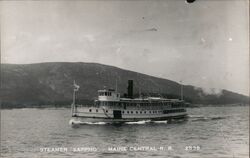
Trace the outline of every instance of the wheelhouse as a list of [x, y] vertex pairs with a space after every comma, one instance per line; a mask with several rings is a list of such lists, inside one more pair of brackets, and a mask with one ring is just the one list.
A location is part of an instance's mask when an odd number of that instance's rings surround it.
[[118, 93], [114, 90], [113, 89], [109, 89], [107, 90], [98, 90], [98, 100], [101, 101], [120, 101], [120, 93]]

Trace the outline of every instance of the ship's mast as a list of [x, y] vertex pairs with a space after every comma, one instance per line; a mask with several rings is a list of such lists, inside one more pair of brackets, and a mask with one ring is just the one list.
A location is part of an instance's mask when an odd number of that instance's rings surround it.
[[72, 111], [72, 117], [73, 115], [73, 114], [76, 110], [76, 104], [75, 106], [76, 98], [76, 93], [80, 87], [80, 86], [76, 84], [75, 80], [74, 79], [73, 86], [74, 86], [73, 93], [73, 100], [71, 109]]
[[182, 81], [180, 81], [181, 89], [181, 99], [183, 102], [183, 86]]
[[141, 91], [140, 85], [139, 87], [139, 98], [142, 98]]
[[117, 92], [117, 78], [116, 81], [116, 87], [115, 91]]
[[[75, 105], [75, 100], [76, 94], [75, 87], [73, 90], [73, 103], [71, 104]], [[73, 85], [75, 85], [75, 81], [74, 79]]]

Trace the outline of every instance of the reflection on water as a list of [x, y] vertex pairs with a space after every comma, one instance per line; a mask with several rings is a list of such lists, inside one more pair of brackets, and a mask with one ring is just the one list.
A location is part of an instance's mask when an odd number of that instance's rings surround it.
[[[249, 135], [249, 108], [240, 106], [242, 107], [208, 107], [188, 109], [189, 116], [187, 120], [174, 121], [170, 122], [164, 121], [147, 121], [149, 120], [119, 124], [107, 124], [103, 122], [92, 123], [90, 122], [75, 122], [74, 126], [69, 125], [70, 117], [70, 109], [24, 109], [2, 110], [2, 120], [1, 124], [2, 140], [1, 144], [3, 157], [82, 157], [86, 158], [91, 157], [160, 157], [206, 157], [248, 157]], [[67, 150], [65, 151], [54, 151], [60, 148]]]

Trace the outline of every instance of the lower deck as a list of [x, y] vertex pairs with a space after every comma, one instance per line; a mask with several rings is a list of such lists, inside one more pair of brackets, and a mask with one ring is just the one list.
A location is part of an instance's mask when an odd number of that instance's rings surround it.
[[103, 108], [89, 107], [79, 107], [75, 109], [73, 109], [72, 116], [78, 117], [89, 118], [94, 118], [113, 119], [119, 119], [124, 120], [128, 119], [130, 120], [141, 119], [139, 120], [146, 119], [156, 119], [160, 120], [165, 119], [172, 117], [172, 118], [176, 117], [184, 117], [188, 114], [184, 108], [178, 108], [151, 110], [131, 109], [113, 109], [102, 107]]

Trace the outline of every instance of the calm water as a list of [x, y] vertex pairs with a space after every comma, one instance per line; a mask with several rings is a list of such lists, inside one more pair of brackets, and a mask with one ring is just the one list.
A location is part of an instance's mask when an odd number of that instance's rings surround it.
[[[81, 157], [85, 158], [92, 157], [139, 157], [137, 158], [152, 157], [162, 158], [171, 157], [177, 158], [200, 157], [210, 158], [215, 157], [226, 158], [231, 157], [240, 158], [249, 157], [249, 107], [242, 107], [208, 107], [188, 109], [190, 117], [185, 121], [167, 123], [165, 122], [140, 122], [136, 124], [124, 124], [120, 125], [104, 124], [88, 124], [72, 127], [69, 125], [70, 115], [70, 109], [24, 109], [2, 110], [1, 115], [1, 157]], [[119, 147], [124, 150], [116, 151], [112, 151], [109, 147], [117, 148]], [[64, 147], [64, 151], [52, 151], [60, 147]]]

